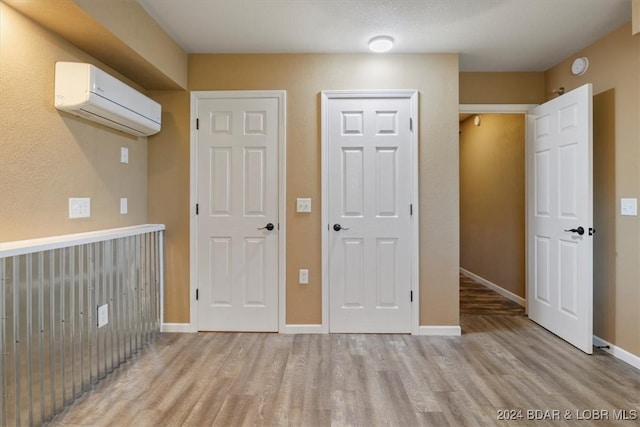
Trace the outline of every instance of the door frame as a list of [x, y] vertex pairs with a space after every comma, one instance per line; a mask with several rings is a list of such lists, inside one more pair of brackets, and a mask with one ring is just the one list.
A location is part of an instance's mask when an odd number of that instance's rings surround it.
[[357, 98], [363, 99], [372, 98], [400, 98], [410, 100], [410, 114], [412, 119], [411, 146], [412, 180], [411, 201], [413, 208], [413, 214], [410, 218], [411, 226], [411, 289], [413, 293], [413, 304], [411, 304], [411, 334], [419, 334], [419, 220], [418, 153], [419, 120], [418, 109], [418, 90], [325, 90], [320, 92], [321, 98], [321, 193], [322, 215], [321, 219], [322, 233], [322, 320], [321, 329], [322, 333], [329, 333], [329, 236], [327, 231], [329, 226], [328, 191], [328, 156], [329, 145], [328, 136], [329, 122], [327, 114], [330, 100], [334, 99]]
[[480, 280], [476, 275], [475, 279], [478, 280], [486, 286], [505, 297], [519, 304], [524, 299], [524, 303], [525, 314], [528, 313], [527, 299], [526, 298], [528, 286], [527, 281], [527, 264], [528, 246], [527, 242], [528, 234], [528, 223], [527, 216], [529, 199], [528, 196], [529, 186], [527, 181], [528, 163], [526, 147], [527, 139], [527, 115], [530, 109], [536, 107], [541, 104], [459, 104], [459, 113], [474, 114], [522, 114], [525, 116], [524, 125], [524, 142], [525, 156], [524, 160], [525, 186], [524, 192], [525, 204], [524, 208], [525, 216], [525, 231], [524, 229], [525, 239], [525, 299], [509, 293], [502, 288], [497, 288], [493, 283]]
[[196, 205], [197, 201], [198, 155], [198, 141], [197, 128], [198, 104], [201, 99], [225, 99], [274, 98], [278, 100], [278, 220], [279, 227], [278, 242], [278, 331], [282, 332], [285, 328], [286, 316], [286, 110], [286, 90], [260, 90], [258, 91], [191, 91], [190, 96], [190, 202], [189, 210], [190, 226], [190, 253], [189, 257], [190, 269], [190, 291], [189, 295], [190, 309], [190, 317], [189, 332], [198, 332], [198, 324], [196, 290], [198, 286], [197, 279], [197, 224]]

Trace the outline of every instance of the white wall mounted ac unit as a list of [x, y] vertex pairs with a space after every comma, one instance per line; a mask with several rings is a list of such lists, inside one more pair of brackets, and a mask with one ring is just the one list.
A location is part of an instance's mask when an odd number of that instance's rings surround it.
[[55, 108], [91, 120], [136, 136], [147, 136], [159, 132], [161, 128], [161, 105], [131, 87], [94, 66], [86, 63], [64, 62], [57, 62], [55, 66]]

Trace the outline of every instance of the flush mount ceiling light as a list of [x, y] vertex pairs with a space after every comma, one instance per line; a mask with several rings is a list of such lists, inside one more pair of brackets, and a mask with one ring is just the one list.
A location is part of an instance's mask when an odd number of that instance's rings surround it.
[[373, 38], [369, 42], [369, 49], [373, 52], [377, 53], [381, 53], [388, 52], [393, 46], [394, 41], [392, 37], [388, 36], [378, 36]]

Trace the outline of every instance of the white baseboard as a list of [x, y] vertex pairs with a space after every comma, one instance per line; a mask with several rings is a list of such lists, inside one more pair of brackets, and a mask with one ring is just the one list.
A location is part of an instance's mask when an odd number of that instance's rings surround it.
[[593, 338], [593, 345], [598, 347], [605, 346], [609, 346], [610, 349], [602, 348], [602, 350], [623, 361], [640, 370], [640, 356], [635, 355], [602, 339], [594, 335]]
[[329, 332], [324, 329], [322, 324], [286, 324], [279, 332], [283, 334], [325, 334]]
[[460, 268], [460, 273], [482, 284], [495, 292], [524, 307], [526, 307], [526, 300], [523, 298], [503, 288], [498, 285], [487, 280], [465, 269]]
[[417, 332], [413, 335], [432, 336], [461, 336], [461, 326], [419, 326]]
[[174, 333], [194, 333], [198, 331], [193, 330], [191, 323], [161, 323], [161, 332]]

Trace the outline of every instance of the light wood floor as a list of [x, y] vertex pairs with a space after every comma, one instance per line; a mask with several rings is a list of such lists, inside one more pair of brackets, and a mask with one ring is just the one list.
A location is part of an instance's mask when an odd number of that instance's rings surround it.
[[[460, 276], [460, 288], [463, 337], [415, 337], [396, 335], [281, 336], [272, 334], [203, 333], [195, 335], [166, 334], [53, 421], [52, 426], [126, 426], [291, 425], [295, 426], [336, 425], [374, 426], [379, 425], [417, 426], [514, 425], [640, 425], [640, 420], [614, 421], [614, 411], [624, 410], [631, 419], [639, 408], [640, 372], [602, 352], [588, 357], [523, 317], [524, 308], [464, 276]], [[605, 410], [608, 420], [588, 420], [595, 410]], [[523, 418], [499, 421], [500, 414]], [[546, 414], [561, 419], [537, 420], [548, 410]], [[574, 420], [567, 420], [567, 410]]]
[[[467, 316], [461, 318], [462, 337], [424, 337], [404, 335], [294, 335], [235, 333], [162, 334], [154, 344], [140, 352], [132, 361], [123, 365], [54, 420], [50, 425], [133, 426], [234, 426], [239, 425], [296, 426], [335, 425], [373, 426], [388, 425], [406, 426], [547, 425], [616, 425], [637, 426], [639, 422], [564, 421], [565, 410], [570, 412], [575, 420], [578, 411], [595, 410], [624, 410], [640, 410], [640, 371], [600, 351], [589, 357], [521, 316]], [[547, 422], [527, 421], [527, 410], [561, 410], [562, 420]], [[524, 420], [498, 422], [498, 412], [504, 408], [522, 412]]]

